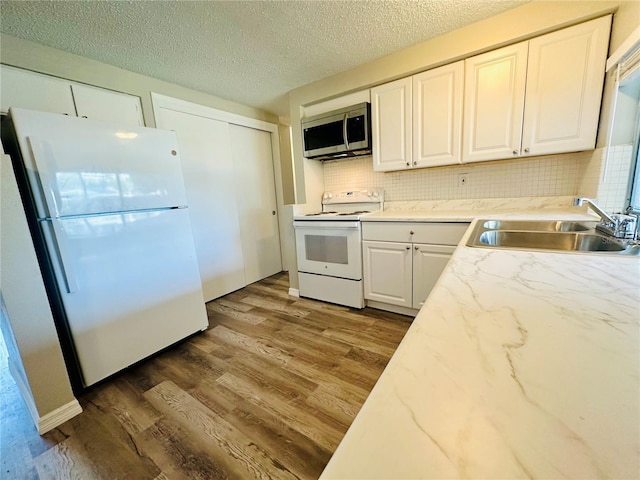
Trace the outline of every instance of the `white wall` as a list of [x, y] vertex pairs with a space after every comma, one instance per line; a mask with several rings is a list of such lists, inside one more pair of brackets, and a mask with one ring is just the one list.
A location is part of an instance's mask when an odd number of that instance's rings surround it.
[[2, 294], [8, 315], [2, 312], [2, 333], [10, 353], [9, 360], [10, 368], [36, 426], [40, 429], [44, 423], [62, 409], [69, 408], [75, 413], [79, 413], [80, 408], [73, 395], [43, 281], [40, 275], [40, 271], [9, 157], [3, 154], [0, 158], [0, 187], [2, 202], [0, 206], [1, 229], [0, 270], [3, 280]]

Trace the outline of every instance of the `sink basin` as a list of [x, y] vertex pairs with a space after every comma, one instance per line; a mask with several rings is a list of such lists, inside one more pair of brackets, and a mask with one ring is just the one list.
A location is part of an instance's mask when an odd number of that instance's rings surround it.
[[571, 252], [594, 252], [630, 255], [640, 255], [640, 247], [628, 241], [618, 239], [595, 231], [596, 222], [551, 221], [486, 220], [478, 222], [467, 243], [468, 246], [476, 247]]
[[532, 231], [555, 232], [585, 232], [591, 230], [596, 226], [597, 222], [556, 221], [532, 221], [506, 220], [489, 220], [483, 222], [483, 228], [490, 230], [513, 230]]
[[483, 245], [530, 249], [548, 249], [564, 251], [602, 251], [617, 252], [622, 251], [627, 247], [622, 241], [596, 234], [565, 233], [510, 231], [497, 230], [493, 231], [486, 231], [481, 234], [479, 240]]

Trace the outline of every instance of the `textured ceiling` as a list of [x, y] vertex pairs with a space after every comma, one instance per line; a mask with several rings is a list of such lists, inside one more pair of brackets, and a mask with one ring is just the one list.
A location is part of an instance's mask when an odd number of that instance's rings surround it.
[[0, 0], [0, 29], [3, 33], [36, 42], [138, 73], [283, 115], [289, 115], [285, 96], [290, 90], [337, 73], [411, 45], [492, 16], [526, 2], [522, 0], [446, 0], [254, 1], [20, 1]]

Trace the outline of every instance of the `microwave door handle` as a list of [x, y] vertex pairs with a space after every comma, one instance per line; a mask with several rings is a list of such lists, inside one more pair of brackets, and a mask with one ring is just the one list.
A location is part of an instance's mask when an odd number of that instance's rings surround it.
[[349, 145], [347, 133], [348, 112], [344, 114], [343, 127], [343, 135], [344, 143], [347, 149], [349, 149]]

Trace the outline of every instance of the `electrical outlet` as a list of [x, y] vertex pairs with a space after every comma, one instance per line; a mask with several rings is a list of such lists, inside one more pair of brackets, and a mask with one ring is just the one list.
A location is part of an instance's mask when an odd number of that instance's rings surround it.
[[458, 185], [461, 187], [463, 187], [467, 185], [469, 180], [469, 174], [465, 173], [463, 173], [458, 175]]

